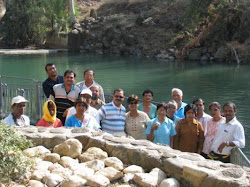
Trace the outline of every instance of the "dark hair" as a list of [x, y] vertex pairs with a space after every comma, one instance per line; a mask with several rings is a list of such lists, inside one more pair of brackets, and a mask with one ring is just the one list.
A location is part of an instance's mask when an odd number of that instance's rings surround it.
[[184, 114], [186, 118], [186, 115], [187, 111], [191, 110], [191, 108], [194, 112], [196, 117], [197, 113], [197, 107], [193, 104], [187, 104], [184, 109]]
[[209, 109], [210, 111], [212, 106], [216, 106], [220, 111], [221, 109], [221, 105], [217, 102], [213, 102], [209, 105]]
[[82, 104], [85, 105], [86, 109], [87, 110], [89, 106], [88, 105], [86, 99], [82, 97], [78, 97], [75, 102], [74, 104], [75, 108], [78, 104]]
[[149, 89], [148, 89], [144, 90], [144, 91], [142, 95], [143, 96], [146, 94], [151, 93], [152, 97], [153, 96], [153, 92]]
[[158, 104], [157, 103], [157, 108], [156, 112], [159, 108], [163, 107], [164, 107], [164, 108], [167, 112], [167, 104], [163, 102]]
[[87, 72], [92, 71], [93, 73], [93, 77], [94, 75], [94, 71], [90, 69], [88, 69], [84, 71], [84, 76]]
[[130, 102], [137, 101], [135, 102], [139, 103], [139, 97], [136, 95], [133, 94], [129, 96], [127, 100], [128, 105]]
[[199, 101], [200, 101], [204, 104], [202, 105], [205, 105], [205, 103], [203, 99], [201, 98], [197, 98], [193, 100], [193, 104], [194, 104]]
[[53, 108], [55, 108], [55, 106], [53, 102], [52, 101], [48, 101], [47, 107], [48, 109]]
[[66, 70], [64, 74], [64, 76], [65, 78], [67, 74], [69, 74], [73, 73], [74, 75], [74, 77], [76, 77], [76, 73], [72, 70], [68, 69], [70, 70]]
[[47, 67], [50, 66], [54, 66], [52, 65], [56, 66], [55, 65], [54, 63], [48, 63], [45, 65], [45, 69], [47, 73]]
[[230, 106], [233, 107], [234, 112], [236, 112], [237, 109], [235, 104], [232, 102], [226, 102], [223, 106], [223, 111], [226, 106]]
[[124, 95], [124, 90], [120, 88], [117, 89], [115, 89], [113, 93], [114, 95], [115, 93], [116, 92], [123, 92]]

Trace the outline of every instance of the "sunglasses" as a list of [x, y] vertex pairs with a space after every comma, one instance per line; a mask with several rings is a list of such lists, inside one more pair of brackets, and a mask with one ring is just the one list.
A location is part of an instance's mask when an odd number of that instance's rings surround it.
[[125, 96], [120, 96], [116, 95], [113, 97], [123, 99], [124, 97]]
[[135, 102], [131, 102], [128, 104], [133, 105], [137, 105], [139, 103]]

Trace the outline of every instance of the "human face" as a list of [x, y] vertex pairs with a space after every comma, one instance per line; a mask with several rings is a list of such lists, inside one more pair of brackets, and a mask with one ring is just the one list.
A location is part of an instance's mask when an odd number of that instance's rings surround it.
[[12, 106], [13, 112], [16, 118], [17, 117], [18, 118], [22, 116], [20, 115], [23, 115], [25, 110], [26, 104], [25, 102], [20, 102], [22, 103], [17, 103]]
[[195, 111], [194, 113], [193, 109], [191, 109], [187, 111], [186, 114], [186, 118], [188, 121], [192, 121], [195, 117]]
[[92, 95], [97, 95], [98, 98], [100, 94], [99, 90], [99, 87], [97, 86], [93, 86], [89, 89], [92, 91]]
[[51, 116], [53, 116], [55, 113], [55, 108], [54, 107], [50, 107], [49, 110]]
[[76, 108], [76, 113], [78, 114], [82, 114], [86, 111], [87, 107], [86, 104], [82, 103], [78, 103], [80, 104], [77, 104], [75, 108]]
[[128, 106], [130, 110], [130, 111], [134, 111], [138, 109], [137, 108], [139, 104], [138, 102], [134, 100], [135, 101], [130, 101], [129, 105]]
[[172, 99], [175, 100], [179, 105], [182, 101], [182, 97], [179, 92], [175, 91], [174, 91], [172, 95]]
[[121, 91], [116, 91], [113, 96], [113, 101], [116, 106], [119, 107], [121, 106], [123, 101], [124, 101], [124, 93]]
[[161, 107], [157, 110], [157, 115], [161, 117], [165, 117], [167, 113], [165, 107], [163, 106]]
[[67, 73], [65, 77], [63, 78], [64, 82], [64, 84], [70, 86], [75, 82], [75, 78], [73, 73]]
[[81, 94], [80, 96], [86, 99], [87, 104], [90, 104], [91, 102], [91, 96], [87, 94]]
[[84, 77], [83, 77], [85, 81], [85, 82], [92, 83], [94, 79], [94, 75], [93, 71], [87, 71], [86, 73], [85, 71]]
[[216, 117], [220, 117], [221, 115], [220, 109], [218, 108], [214, 105], [213, 104], [210, 108], [210, 113], [213, 118]]
[[51, 65], [53, 66], [47, 66], [46, 71], [48, 76], [51, 77], [56, 77], [57, 75], [57, 70], [55, 66], [56, 65]]
[[153, 99], [153, 97], [151, 93], [145, 93], [143, 97], [143, 101], [146, 102], [151, 102]]
[[227, 107], [226, 105], [223, 109], [224, 111], [224, 115], [226, 119], [226, 122], [228, 122], [232, 120], [235, 116], [236, 114], [236, 110], [235, 112], [233, 106], [229, 105]]
[[204, 111], [204, 102], [201, 100], [199, 100], [194, 103], [197, 108], [197, 113], [203, 113]]
[[177, 111], [177, 107], [176, 109], [175, 105], [169, 104], [167, 108], [167, 116], [169, 117], [173, 117], [176, 111]]

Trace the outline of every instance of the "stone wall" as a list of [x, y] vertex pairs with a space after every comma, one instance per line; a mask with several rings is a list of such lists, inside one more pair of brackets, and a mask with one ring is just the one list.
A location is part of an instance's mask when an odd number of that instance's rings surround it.
[[217, 161], [207, 160], [198, 154], [192, 153], [181, 152], [177, 150], [174, 150], [169, 147], [155, 144], [146, 140], [136, 140], [120, 135], [114, 136], [106, 133], [94, 131], [83, 128], [57, 128], [53, 129], [49, 128], [26, 127], [24, 128], [17, 128], [19, 134], [23, 134], [30, 139], [37, 145], [42, 145], [50, 149], [70, 138], [76, 138], [83, 144], [83, 150], [86, 150], [91, 147], [97, 147], [107, 152], [109, 156], [117, 157], [124, 163], [130, 165], [134, 164], [139, 165], [144, 168], [145, 171], [149, 171], [156, 167], [166, 172], [169, 177], [174, 177], [180, 182], [181, 186], [196, 187], [207, 187], [211, 186], [216, 187], [221, 187], [228, 186], [226, 187], [250, 186], [250, 168], [244, 167], [243, 168], [237, 165], [227, 164]]

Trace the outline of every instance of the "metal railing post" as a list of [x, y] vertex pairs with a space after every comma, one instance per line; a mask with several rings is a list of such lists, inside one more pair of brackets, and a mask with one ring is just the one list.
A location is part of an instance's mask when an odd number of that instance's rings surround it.
[[35, 103], [36, 111], [36, 115], [35, 116], [37, 121], [40, 117], [41, 112], [40, 105], [41, 105], [39, 97], [39, 82], [37, 81], [35, 81]]

